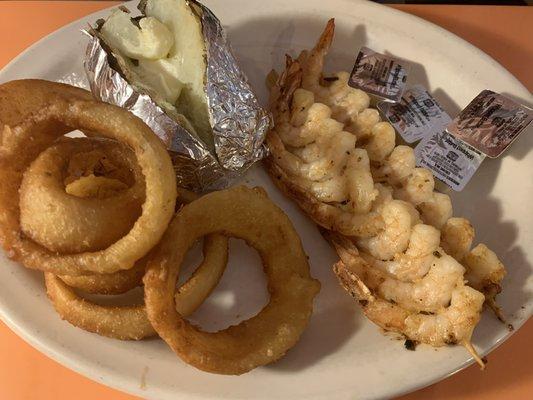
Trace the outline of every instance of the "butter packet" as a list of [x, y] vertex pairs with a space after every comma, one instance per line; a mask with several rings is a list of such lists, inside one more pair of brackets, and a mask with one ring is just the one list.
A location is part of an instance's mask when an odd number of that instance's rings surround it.
[[485, 158], [484, 154], [453, 136], [443, 129], [423, 138], [415, 148], [416, 165], [430, 169], [437, 178], [456, 191], [461, 191], [471, 179]]
[[[428, 168], [433, 171], [435, 176], [456, 191], [461, 191], [473, 176], [486, 156], [493, 158], [501, 155], [533, 119], [533, 110], [523, 106], [499, 94], [489, 90], [484, 90], [477, 96], [446, 126], [424, 137], [415, 148], [415, 154], [417, 165]], [[444, 120], [449, 117], [444, 111]]]
[[446, 129], [449, 133], [491, 158], [496, 158], [500, 156], [529, 124], [533, 119], [533, 110], [521, 105], [502, 95], [489, 90], [484, 90], [471, 101], [452, 122]]
[[442, 131], [452, 120], [440, 105], [422, 85], [415, 85], [404, 91], [399, 103], [393, 103], [385, 101], [378, 103], [377, 107], [383, 116], [389, 121], [404, 140], [408, 143], [414, 143], [433, 133]]
[[391, 56], [378, 53], [371, 49], [363, 46], [357, 56], [350, 78], [348, 82], [351, 87], [357, 88], [383, 99], [395, 102], [399, 101], [404, 91], [408, 73], [411, 65], [407, 62]]

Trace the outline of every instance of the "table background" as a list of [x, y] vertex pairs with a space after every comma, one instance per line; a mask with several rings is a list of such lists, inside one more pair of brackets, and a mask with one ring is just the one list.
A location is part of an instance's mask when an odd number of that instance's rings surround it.
[[[394, 7], [433, 22], [462, 37], [492, 56], [519, 79], [529, 90], [533, 91], [533, 7], [418, 5], [398, 5]], [[135, 398], [99, 384], [63, 367], [32, 348], [0, 322], [0, 399], [19, 400], [47, 400], [69, 398], [80, 400], [135, 400]], [[490, 354], [486, 371], [480, 371], [476, 364], [439, 383], [400, 398], [399, 400], [447, 399], [470, 400], [509, 400], [533, 398], [533, 347], [530, 341], [533, 336], [533, 320], [530, 320], [507, 342]], [[118, 3], [111, 1], [0, 1], [0, 68], [40, 38], [68, 23], [96, 11]]]

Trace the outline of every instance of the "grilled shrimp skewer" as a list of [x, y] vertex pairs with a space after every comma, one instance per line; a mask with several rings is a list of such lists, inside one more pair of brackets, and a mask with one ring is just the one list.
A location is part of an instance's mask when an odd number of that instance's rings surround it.
[[[474, 329], [479, 321], [484, 299], [483, 294], [463, 283], [462, 279], [458, 279], [455, 286], [449, 292], [450, 301], [448, 307], [443, 307], [437, 312], [418, 311], [404, 307], [397, 303], [386, 299], [376, 293], [379, 288], [375, 284], [382, 279], [376, 277], [376, 271], [367, 264], [353, 244], [340, 236], [325, 232], [326, 237], [334, 246], [342, 260], [334, 265], [334, 270], [342, 286], [358, 301], [367, 317], [383, 329], [399, 333], [412, 340], [429, 344], [436, 347], [447, 345], [460, 344], [467, 349], [483, 370], [485, 364], [472, 345], [471, 338]], [[431, 296], [432, 292], [427, 292], [418, 296]]]
[[333, 267], [343, 287], [359, 300], [367, 317], [384, 329], [397, 332], [412, 340], [438, 346], [461, 343], [483, 367], [482, 361], [471, 344], [471, 335], [478, 322], [484, 300], [499, 312], [494, 301], [505, 271], [495, 254], [482, 244], [470, 251], [475, 233], [467, 219], [454, 217], [450, 197], [435, 191], [435, 180], [430, 170], [416, 167], [413, 149], [407, 146], [396, 146], [394, 130], [390, 124], [382, 121], [377, 110], [369, 108], [370, 99], [367, 94], [348, 85], [349, 73], [342, 72], [323, 78], [324, 59], [333, 39], [334, 23], [331, 19], [316, 46], [311, 51], [303, 51], [295, 61], [287, 55], [286, 68], [271, 88], [270, 104], [274, 117], [274, 127], [266, 138], [272, 155], [266, 161], [267, 170], [279, 188], [296, 202], [324, 231], [324, 235], [335, 248], [341, 260]]
[[[343, 125], [331, 119], [328, 107], [322, 104], [314, 102], [314, 96], [311, 92], [296, 88], [301, 82], [302, 72], [292, 60], [288, 58], [288, 67], [280, 77], [278, 89], [273, 91], [272, 99], [275, 128], [268, 134], [267, 141], [271, 154], [270, 159], [266, 161], [267, 167], [280, 188], [292, 197], [298, 197], [300, 206], [321, 226], [341, 232], [349, 236], [368, 237], [377, 233], [384, 224], [378, 212], [371, 212], [372, 201], [378, 196], [370, 171], [370, 162], [365, 151], [355, 148], [356, 136], [342, 129]], [[320, 108], [322, 113], [321, 129], [312, 130], [310, 126], [315, 123], [313, 113]], [[303, 137], [302, 130], [306, 135], [306, 140], [299, 140]]]
[[[386, 182], [395, 188], [393, 197], [412, 203], [420, 211], [423, 222], [441, 229], [453, 215], [452, 206], [449, 196], [434, 191], [434, 177], [428, 169], [415, 167], [415, 158], [413, 148], [406, 146], [395, 146], [395, 135], [391, 125], [381, 121], [378, 111], [368, 108], [369, 96], [361, 90], [348, 86], [349, 72], [339, 72], [328, 78], [323, 78], [324, 59], [331, 46], [334, 34], [334, 21], [330, 20], [314, 48], [308, 52], [303, 50], [298, 59], [302, 66], [302, 87], [311, 91], [325, 104], [331, 107], [333, 117], [345, 125], [344, 129], [355, 134], [358, 139], [357, 146], [365, 148], [372, 163], [371, 168], [373, 177], [376, 182]], [[472, 243], [473, 231], [469, 222], [463, 218], [461, 224], [455, 228], [453, 234], [445, 235], [442, 245], [454, 254], [459, 262], [464, 259], [468, 272], [473, 269], [475, 273], [467, 272], [467, 278], [471, 282], [471, 286], [485, 294], [487, 304], [503, 322], [502, 310], [496, 305], [495, 297], [501, 290], [501, 282], [505, 274], [505, 268], [494, 253], [483, 244], [478, 245], [475, 252], [465, 259]], [[453, 235], [464, 236], [471, 239], [464, 239], [461, 245], [458, 240], [447, 243]], [[453, 244], [459, 245], [460, 249], [454, 249]]]
[[[361, 277], [356, 286], [371, 296], [372, 301], [362, 298], [366, 305], [365, 314], [378, 325], [403, 334], [410, 339], [438, 346], [455, 343], [463, 343], [478, 361], [479, 357], [470, 343], [471, 334], [479, 318], [480, 305], [473, 304], [466, 314], [461, 311], [470, 297], [479, 299], [480, 293], [464, 289], [463, 277], [465, 269], [440, 247], [440, 231], [433, 226], [423, 224], [415, 205], [407, 201], [393, 199], [396, 189], [384, 179], [382, 184], [373, 182], [368, 151], [357, 147], [355, 135], [336, 161], [343, 164], [330, 175], [333, 165], [322, 174], [310, 177], [304, 165], [318, 162], [329, 155], [322, 145], [324, 137], [329, 140], [347, 134], [341, 127], [325, 121], [321, 125], [335, 128], [323, 131], [299, 143], [292, 138], [299, 139], [312, 130], [307, 124], [314, 119], [306, 111], [320, 109], [324, 120], [332, 115], [321, 107], [313, 107], [314, 95], [290, 83], [292, 78], [298, 83], [300, 70], [291, 68], [290, 58], [289, 67], [279, 78], [286, 86], [278, 89], [275, 112], [275, 129], [267, 136], [272, 156], [267, 162], [270, 173], [281, 188], [292, 197], [323, 227], [343, 234], [346, 246], [335, 245], [342, 261], [334, 269], [339, 276], [348, 268], [352, 268], [350, 275]], [[409, 163], [409, 151], [403, 151], [408, 157], [399, 157], [400, 151], [395, 151], [397, 165], [382, 167], [384, 171], [390, 170], [398, 183], [407, 180], [412, 174], [415, 162]], [[366, 183], [366, 202], [351, 196], [347, 189]], [[350, 168], [366, 173], [349, 181], [346, 171]], [[359, 224], [358, 218], [368, 218], [367, 224]], [[359, 204], [360, 208], [348, 206], [350, 201]], [[468, 315], [458, 326], [457, 319], [464, 315]], [[372, 219], [375, 223], [374, 230], [368, 230]], [[343, 286], [355, 283], [349, 279], [344, 281]], [[399, 165], [403, 163], [405, 172], [400, 174]], [[364, 250], [360, 254], [354, 243]], [[434, 195], [424, 195], [422, 201]], [[366, 204], [366, 214], [360, 204]], [[284, 132], [280, 136], [277, 132], [278, 128]], [[355, 233], [353, 226], [360, 228]], [[363, 235], [362, 226], [367, 227]]]

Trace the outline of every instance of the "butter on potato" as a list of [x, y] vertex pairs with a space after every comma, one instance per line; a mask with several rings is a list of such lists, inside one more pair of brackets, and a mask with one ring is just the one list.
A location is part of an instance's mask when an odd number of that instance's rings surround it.
[[205, 45], [200, 20], [186, 0], [148, 0], [145, 5], [144, 16], [133, 19], [125, 12], [120, 10], [114, 11], [101, 27], [100, 32], [107, 45], [125, 59], [132, 85], [158, 95], [154, 100], [166, 111], [185, 117], [193, 128], [191, 133], [196, 134], [211, 150], [214, 145], [205, 90], [207, 62]]

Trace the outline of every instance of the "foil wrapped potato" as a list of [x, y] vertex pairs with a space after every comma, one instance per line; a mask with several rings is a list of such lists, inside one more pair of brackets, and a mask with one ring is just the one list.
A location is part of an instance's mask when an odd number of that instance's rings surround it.
[[127, 108], [149, 125], [165, 143], [172, 156], [179, 184], [197, 191], [203, 191], [223, 187], [267, 153], [262, 143], [271, 122], [270, 114], [261, 107], [233, 54], [220, 23], [211, 11], [196, 1], [178, 0], [149, 0], [138, 3], [141, 15], [133, 17], [129, 10], [123, 7], [113, 11], [107, 19], [98, 21], [90, 31], [92, 37], [87, 49], [85, 68], [93, 94], [99, 99]]

